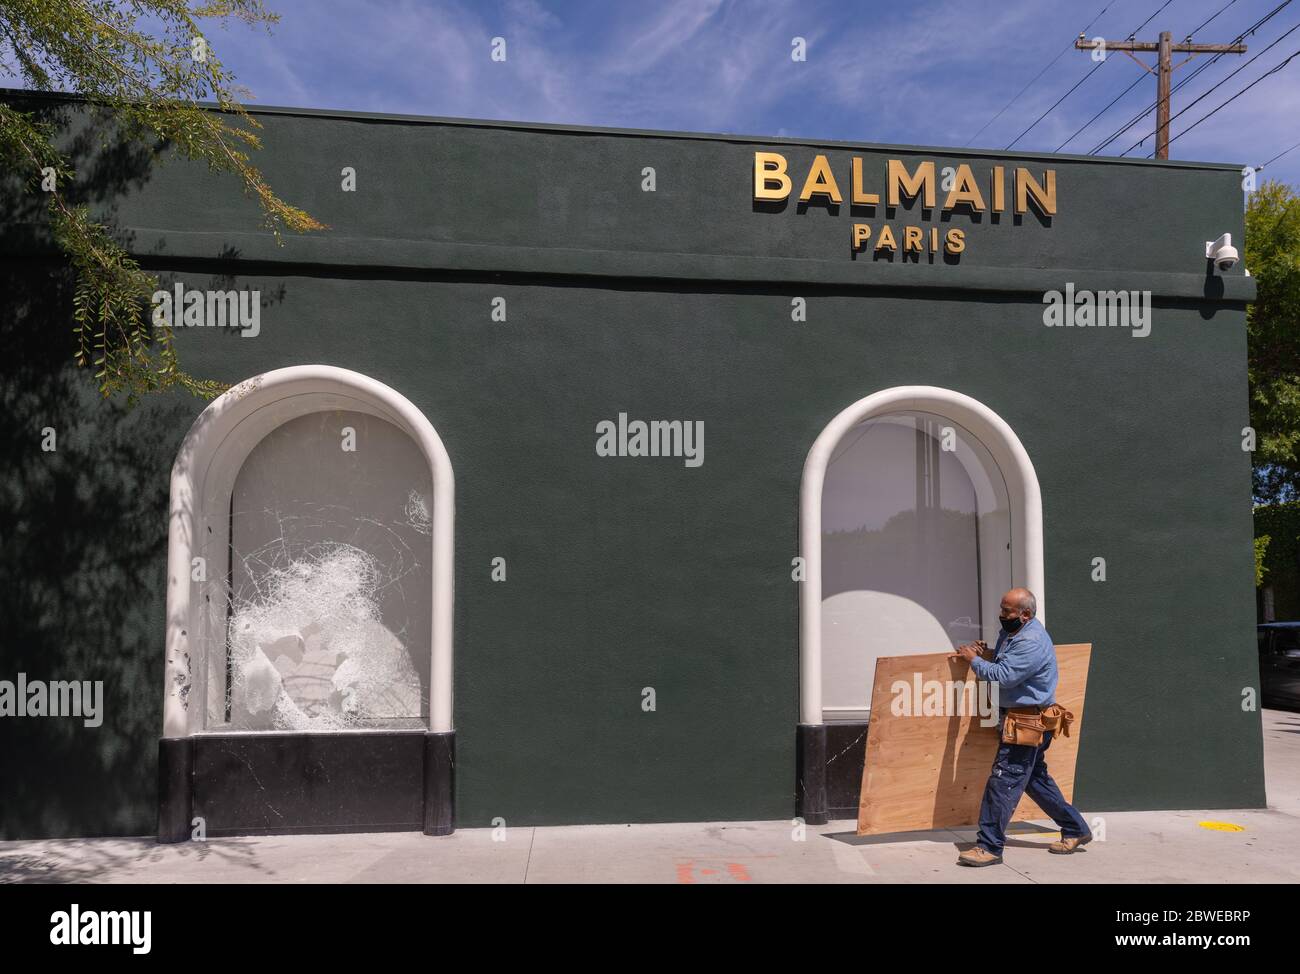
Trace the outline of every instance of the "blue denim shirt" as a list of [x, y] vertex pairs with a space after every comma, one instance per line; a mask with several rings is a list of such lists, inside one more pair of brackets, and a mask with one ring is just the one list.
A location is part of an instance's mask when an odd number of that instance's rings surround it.
[[1034, 617], [1017, 632], [1009, 637], [1004, 630], [995, 643], [995, 659], [992, 663], [977, 657], [971, 661], [971, 668], [979, 679], [998, 682], [999, 707], [1045, 705], [1054, 703], [1058, 680], [1058, 667], [1053, 643], [1043, 625]]

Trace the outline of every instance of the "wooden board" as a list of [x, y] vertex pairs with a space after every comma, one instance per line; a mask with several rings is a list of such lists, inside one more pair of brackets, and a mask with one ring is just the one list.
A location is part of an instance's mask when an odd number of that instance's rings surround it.
[[[877, 659], [858, 817], [859, 836], [977, 825], [980, 803], [1000, 739], [1000, 726], [982, 727], [978, 712], [963, 716], [897, 716], [892, 709], [894, 682], [901, 680], [914, 687], [918, 675], [923, 688], [928, 680], [964, 682], [974, 677], [967, 662], [949, 652]], [[1070, 738], [1055, 735], [1044, 756], [1051, 775], [1068, 801], [1072, 800], [1076, 761], [1081, 737], [1091, 644], [1056, 645], [1059, 678], [1056, 701], [1076, 715]], [[1048, 817], [1026, 796], [1017, 807], [1011, 821]]]

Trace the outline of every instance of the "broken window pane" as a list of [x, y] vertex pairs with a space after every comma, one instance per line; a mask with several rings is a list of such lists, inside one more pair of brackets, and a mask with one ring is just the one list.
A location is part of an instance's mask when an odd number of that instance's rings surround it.
[[350, 728], [417, 728], [427, 726], [431, 625], [431, 479], [427, 461], [409, 435], [383, 419], [360, 412], [336, 411], [307, 414], [279, 426], [251, 451], [236, 479], [231, 504], [230, 598], [225, 654], [214, 654], [209, 725], [235, 730], [332, 730]]

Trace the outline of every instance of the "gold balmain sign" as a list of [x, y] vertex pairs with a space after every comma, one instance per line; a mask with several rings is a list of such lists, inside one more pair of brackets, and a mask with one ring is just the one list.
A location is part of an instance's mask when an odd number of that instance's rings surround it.
[[[1008, 194], [1012, 212], [1019, 217], [1032, 209], [1049, 220], [1057, 211], [1056, 170], [1046, 169], [1040, 181], [1028, 168], [995, 165], [979, 180], [968, 163], [937, 170], [934, 161], [919, 162], [912, 170], [899, 159], [887, 159], [883, 173], [883, 186], [871, 180], [860, 157], [852, 157], [847, 183], [851, 208], [874, 208], [880, 205], [882, 188], [887, 209], [897, 208], [905, 201], [919, 200], [923, 211], [934, 211], [942, 192], [941, 213], [996, 214], [1008, 211]], [[856, 223], [851, 226], [851, 246], [853, 254], [869, 251], [882, 255], [939, 253], [955, 256], [965, 251], [965, 230], [933, 226]], [[778, 152], [754, 152], [753, 195], [756, 204], [776, 204], [788, 201], [795, 189], [787, 158]], [[845, 196], [825, 155], [816, 154], [796, 197], [799, 203], [842, 204]]]

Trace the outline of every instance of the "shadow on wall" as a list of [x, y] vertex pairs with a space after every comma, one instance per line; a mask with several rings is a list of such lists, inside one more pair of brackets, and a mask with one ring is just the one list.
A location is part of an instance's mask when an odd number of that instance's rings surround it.
[[[73, 361], [72, 280], [61, 262], [30, 256], [46, 235], [45, 201], [9, 176], [0, 185], [0, 319], [0, 494], [0, 680], [103, 680], [102, 726], [90, 727], [75, 717], [2, 717], [0, 728], [0, 839], [150, 833], [154, 830], [156, 742], [160, 729], [168, 473], [176, 448], [201, 404], [184, 395], [157, 396], [133, 410], [100, 399], [91, 369], [79, 369]], [[73, 139], [73, 165], [88, 183], [78, 197], [85, 202], [109, 201], [145, 178], [151, 154], [102, 144], [89, 128]], [[54, 430], [53, 451], [43, 449], [47, 429]]]

